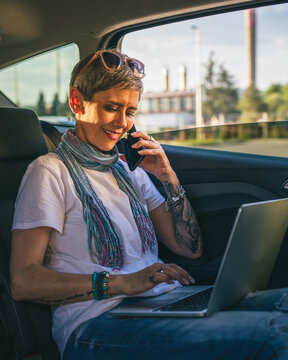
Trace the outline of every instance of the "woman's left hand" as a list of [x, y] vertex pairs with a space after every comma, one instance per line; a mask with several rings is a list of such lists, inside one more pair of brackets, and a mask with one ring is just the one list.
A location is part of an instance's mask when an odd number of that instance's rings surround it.
[[130, 134], [135, 138], [139, 137], [139, 141], [132, 145], [133, 149], [138, 149], [144, 147], [145, 149], [139, 151], [139, 155], [144, 155], [145, 157], [139, 166], [146, 171], [156, 176], [160, 181], [164, 181], [168, 180], [171, 176], [175, 174], [165, 153], [160, 144], [151, 136], [139, 131]]

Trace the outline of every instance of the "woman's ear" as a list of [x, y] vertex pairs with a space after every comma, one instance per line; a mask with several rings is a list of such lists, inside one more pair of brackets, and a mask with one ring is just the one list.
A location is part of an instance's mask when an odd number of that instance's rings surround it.
[[78, 113], [83, 113], [84, 109], [83, 108], [83, 96], [79, 90], [75, 87], [71, 87], [70, 89], [69, 96], [69, 104], [71, 109], [73, 113], [77, 114]]

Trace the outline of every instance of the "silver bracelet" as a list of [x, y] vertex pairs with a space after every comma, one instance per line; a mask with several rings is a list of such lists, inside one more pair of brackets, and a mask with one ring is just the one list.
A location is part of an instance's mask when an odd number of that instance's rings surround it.
[[177, 205], [180, 201], [180, 200], [184, 198], [185, 194], [185, 192], [184, 188], [180, 185], [178, 192], [179, 193], [169, 194], [168, 193], [168, 197], [165, 204], [165, 210], [168, 211], [171, 206], [173, 206]]

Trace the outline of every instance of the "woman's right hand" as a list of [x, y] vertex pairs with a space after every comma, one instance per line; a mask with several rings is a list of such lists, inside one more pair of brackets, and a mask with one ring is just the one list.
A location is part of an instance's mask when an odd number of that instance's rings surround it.
[[154, 263], [154, 264], [148, 267], [134, 273], [122, 275], [111, 275], [109, 280], [108, 287], [111, 290], [109, 295], [124, 294], [130, 296], [132, 296], [151, 289], [160, 283], [165, 282], [172, 285], [174, 280], [178, 280], [182, 285], [191, 285], [196, 281], [190, 276], [186, 270], [175, 264]]

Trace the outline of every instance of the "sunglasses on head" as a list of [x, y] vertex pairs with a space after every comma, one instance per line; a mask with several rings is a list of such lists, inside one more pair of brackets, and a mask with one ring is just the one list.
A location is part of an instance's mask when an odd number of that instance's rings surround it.
[[123, 66], [128, 66], [132, 72], [134, 76], [141, 78], [145, 76], [144, 68], [144, 64], [138, 60], [133, 58], [125, 57], [111, 50], [99, 50], [94, 54], [85, 66], [81, 69], [76, 78], [99, 56], [100, 57], [103, 65], [108, 71], [115, 72], [119, 70]]

